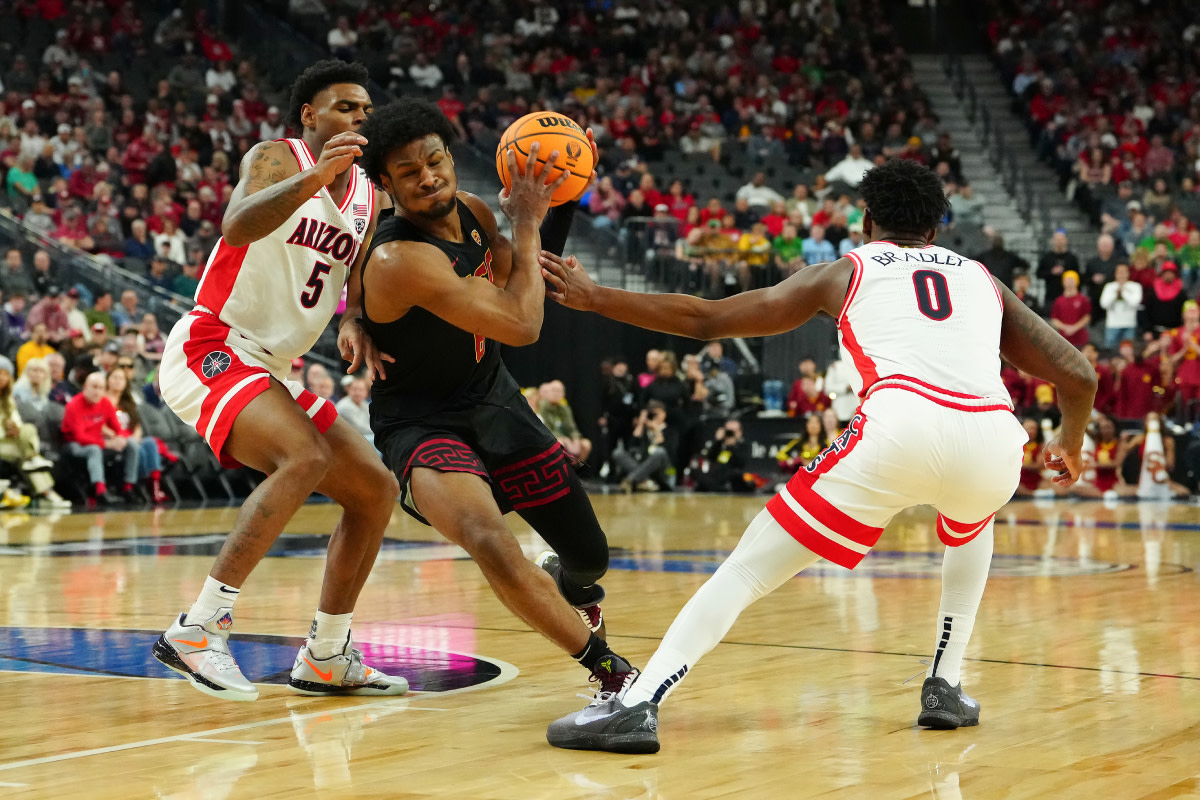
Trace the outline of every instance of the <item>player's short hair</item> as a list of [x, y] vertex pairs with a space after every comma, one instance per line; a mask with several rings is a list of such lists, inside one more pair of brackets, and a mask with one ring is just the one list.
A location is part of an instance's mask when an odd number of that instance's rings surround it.
[[375, 109], [358, 131], [367, 141], [360, 164], [372, 182], [379, 186], [385, 167], [385, 163], [389, 154], [415, 141], [430, 135], [438, 135], [447, 147], [455, 140], [455, 131], [449, 120], [435, 103], [421, 98], [407, 97]]
[[921, 236], [938, 227], [950, 208], [941, 181], [933, 171], [914, 161], [902, 159], [892, 159], [867, 171], [858, 187], [875, 224], [889, 233], [906, 234]]
[[293, 83], [287, 118], [287, 123], [296, 130], [302, 129], [301, 112], [303, 105], [312, 103], [318, 93], [335, 84], [356, 84], [367, 89], [369, 82], [369, 72], [365, 66], [356, 62], [350, 63], [337, 59], [328, 59], [314, 63], [302, 72]]

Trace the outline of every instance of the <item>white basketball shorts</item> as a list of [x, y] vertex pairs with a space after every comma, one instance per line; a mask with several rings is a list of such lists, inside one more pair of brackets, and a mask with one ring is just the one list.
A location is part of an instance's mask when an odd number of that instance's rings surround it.
[[290, 360], [272, 355], [207, 311], [197, 309], [181, 318], [168, 337], [160, 367], [160, 386], [163, 399], [172, 410], [205, 439], [224, 467], [235, 468], [242, 465], [223, 451], [235, 418], [250, 401], [269, 387], [272, 378], [286, 388], [323, 434], [332, 426], [337, 416], [334, 405], [309, 391], [300, 383], [290, 380]]
[[767, 505], [768, 512], [795, 538], [819, 556], [852, 570], [872, 548], [893, 516], [906, 508], [929, 503], [938, 511], [937, 528], [939, 538], [950, 547], [965, 544], [985, 528], [1000, 507], [1010, 499], [1019, 483], [1023, 448], [1028, 437], [1004, 400], [948, 392], [911, 379], [894, 377], [881, 380], [872, 387], [843, 434], [805, 468], [801, 469]]

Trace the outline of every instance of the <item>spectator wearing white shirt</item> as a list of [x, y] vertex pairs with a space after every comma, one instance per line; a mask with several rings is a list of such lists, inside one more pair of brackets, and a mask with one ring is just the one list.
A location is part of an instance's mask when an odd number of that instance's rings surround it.
[[830, 183], [839, 181], [853, 187], [857, 187], [860, 183], [864, 173], [874, 166], [873, 162], [863, 157], [861, 146], [857, 144], [850, 145], [849, 154], [825, 173], [825, 180]]
[[260, 123], [259, 138], [265, 141], [271, 141], [283, 138], [285, 133], [286, 127], [284, 122], [281, 117], [281, 113], [278, 107], [272, 106], [268, 109], [266, 118]]
[[1130, 267], [1126, 264], [1118, 264], [1115, 269], [1114, 279], [1103, 287], [1100, 297], [1100, 306], [1106, 311], [1105, 326], [1105, 347], [1113, 350], [1125, 339], [1132, 340], [1136, 338], [1137, 326], [1137, 315], [1143, 299], [1143, 288], [1140, 283], [1130, 280]]
[[739, 200], [744, 199], [753, 207], [760, 207], [768, 210], [775, 202], [784, 201], [783, 196], [773, 189], [765, 184], [766, 177], [764, 172], [757, 172], [751, 182], [738, 189], [735, 198]]
[[425, 53], [421, 52], [416, 55], [414, 62], [408, 69], [409, 78], [419, 87], [423, 89], [435, 89], [442, 83], [443, 74], [440, 68], [435, 64], [430, 63]]
[[330, 30], [327, 36], [327, 43], [332, 54], [344, 58], [353, 58], [354, 50], [357, 44], [358, 35], [356, 31], [351, 28], [348, 18], [344, 15], [338, 17], [334, 28]]
[[345, 420], [373, 446], [373, 432], [370, 425], [369, 405], [367, 401], [369, 391], [367, 381], [362, 378], [354, 378], [346, 388], [346, 396], [336, 403], [336, 408], [340, 417]]
[[236, 86], [238, 81], [236, 75], [231, 68], [228, 61], [220, 61], [206, 71], [205, 80], [206, 86], [209, 91], [226, 94], [232, 91]]

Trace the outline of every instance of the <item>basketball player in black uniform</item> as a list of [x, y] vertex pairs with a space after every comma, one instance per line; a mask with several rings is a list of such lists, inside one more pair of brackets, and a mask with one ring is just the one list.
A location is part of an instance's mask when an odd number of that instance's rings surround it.
[[[479, 565], [493, 590], [509, 610], [579, 660], [603, 691], [618, 691], [638, 674], [604, 642], [598, 580], [608, 567], [608, 542], [564, 450], [531, 410], [500, 358], [500, 344], [525, 345], [537, 341], [542, 323], [545, 288], [539, 266], [540, 249], [562, 253], [575, 202], [547, 212], [553, 192], [566, 176], [520, 172], [509, 154], [513, 187], [500, 193], [501, 208], [512, 224], [512, 241], [499, 234], [493, 213], [481, 199], [458, 190], [453, 158], [447, 149], [455, 134], [437, 105], [420, 99], [405, 99], [375, 110], [360, 132], [367, 141], [361, 162], [369, 177], [393, 199], [394, 216], [380, 220], [362, 270], [361, 297], [349, 296], [350, 307], [361, 302], [361, 323], [377, 348], [396, 359], [372, 388], [371, 418], [377, 447], [400, 481], [404, 510], [465, 549]], [[517, 511], [557, 553], [536, 566], [527, 560], [502, 518], [507, 511]]]

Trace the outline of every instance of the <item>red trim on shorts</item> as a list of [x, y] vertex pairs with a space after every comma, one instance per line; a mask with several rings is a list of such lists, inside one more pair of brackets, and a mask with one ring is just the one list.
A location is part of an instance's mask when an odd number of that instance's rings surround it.
[[[325, 434], [332, 425], [338, 416], [335, 406], [330, 402], [319, 397], [309, 390], [303, 389], [295, 399], [304, 411], [308, 414], [320, 433]], [[315, 413], [310, 413], [315, 405], [322, 405]]]
[[1011, 407], [1001, 403], [984, 406], [973, 406], [954, 402], [914, 387], [898, 383], [896, 384], [889, 384], [872, 388], [872, 394], [876, 388], [883, 389], [900, 389], [914, 393], [938, 405], [956, 410], [969, 412], [1012, 411]]
[[941, 541], [949, 547], [955, 547], [964, 545], [976, 538], [994, 518], [994, 513], [986, 518], [981, 522], [966, 524], [953, 521], [939, 513], [937, 520], [937, 533]]
[[197, 303], [204, 306], [219, 316], [232, 291], [248, 252], [249, 244], [236, 248], [227, 244], [222, 237], [218, 243], [197, 289], [195, 299]]
[[207, 442], [223, 468], [234, 469], [241, 467], [242, 463], [225, 453], [225, 444], [237, 417], [246, 406], [259, 395], [270, 388], [270, 375], [266, 375], [247, 384], [225, 405]]
[[491, 474], [498, 477], [548, 457], [557, 449], [562, 449], [561, 444], [556, 441], [553, 445], [546, 450], [534, 456], [525, 459], [521, 461], [506, 465], [496, 470]]
[[[236, 418], [249, 402], [270, 386], [270, 373], [264, 368], [245, 364], [229, 347], [226, 341], [231, 329], [211, 314], [193, 311], [189, 314], [193, 319], [183, 349], [186, 364], [206, 390], [195, 429], [207, 442], [222, 465], [227, 468], [237, 468], [242, 464], [224, 453], [225, 443]], [[211, 353], [221, 353], [230, 357], [230, 366], [220, 373], [210, 378], [203, 374], [203, 360]], [[242, 381], [253, 376], [262, 376], [241, 387], [230, 397], [230, 393]], [[212, 418], [218, 407], [228, 397], [214, 425]], [[207, 433], [212, 424], [212, 434]]]
[[854, 569], [866, 555], [847, 548], [819, 532], [797, 515], [780, 496], [776, 495], [765, 505], [768, 511], [784, 530], [801, 544], [817, 555], [833, 563], [848, 569]]
[[[879, 380], [867, 389], [865, 397], [869, 396], [877, 390], [890, 388], [901, 389], [915, 393], [939, 405], [957, 410], [972, 412], [980, 412], [1000, 410], [1011, 411], [1013, 407], [1006, 401], [998, 401], [991, 398], [982, 397], [944, 389], [906, 375], [893, 375]], [[978, 401], [986, 404], [978, 405], [956, 402], [954, 398]]]
[[782, 491], [787, 491], [800, 505], [818, 521], [833, 531], [860, 544], [871, 547], [878, 541], [885, 528], [867, 525], [852, 518], [815, 492], [811, 484], [795, 483], [790, 482]]
[[845, 431], [819, 454], [809, 465], [799, 470], [788, 483], [789, 487], [793, 483], [811, 486], [819, 476], [827, 472], [854, 449], [858, 442], [861, 441], [867, 420], [860, 407], [848, 423]]
[[[490, 482], [490, 477], [478, 455], [463, 442], [455, 439], [440, 438], [425, 440], [415, 447], [403, 470], [400, 480], [407, 480], [414, 466], [424, 466], [446, 472], [463, 472], [477, 475]], [[468, 465], [472, 458], [464, 458], [464, 464], [439, 466], [414, 463], [420, 453], [433, 445], [452, 445], [454, 450], [465, 450], [473, 458], [474, 464]]]

